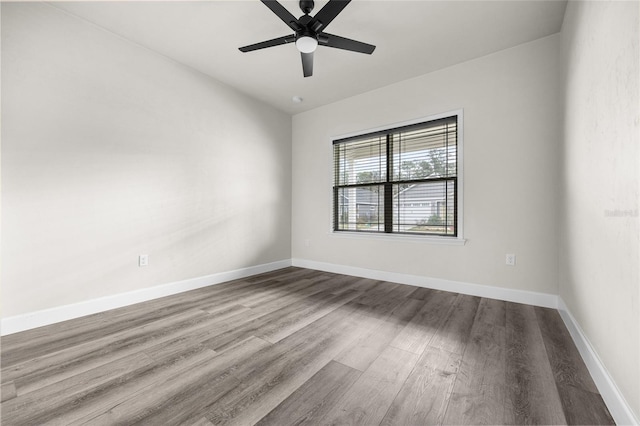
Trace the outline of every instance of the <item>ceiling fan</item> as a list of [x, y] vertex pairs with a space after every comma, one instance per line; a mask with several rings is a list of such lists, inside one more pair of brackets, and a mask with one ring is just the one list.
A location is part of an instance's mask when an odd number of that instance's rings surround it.
[[324, 32], [326, 28], [341, 11], [348, 5], [351, 0], [331, 0], [313, 17], [308, 14], [314, 9], [314, 0], [300, 0], [299, 5], [304, 15], [297, 19], [283, 6], [277, 0], [261, 0], [265, 5], [293, 30], [294, 34], [289, 35], [238, 48], [243, 52], [247, 52], [294, 42], [301, 55], [304, 78], [313, 75], [313, 54], [318, 46], [323, 46], [370, 54], [374, 51], [376, 46], [354, 40], [334, 35]]

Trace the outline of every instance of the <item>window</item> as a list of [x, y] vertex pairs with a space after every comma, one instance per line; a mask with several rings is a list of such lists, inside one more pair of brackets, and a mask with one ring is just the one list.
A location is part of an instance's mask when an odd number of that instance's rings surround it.
[[334, 168], [333, 201], [333, 231], [351, 231], [375, 233], [394, 233], [454, 237], [458, 236], [458, 182], [459, 156], [458, 125], [459, 113], [426, 122], [335, 140], [333, 144]]

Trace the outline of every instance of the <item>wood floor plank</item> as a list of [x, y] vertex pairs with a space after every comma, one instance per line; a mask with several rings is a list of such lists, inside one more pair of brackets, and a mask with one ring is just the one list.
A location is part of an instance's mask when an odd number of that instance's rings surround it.
[[558, 312], [551, 309], [537, 307], [534, 308], [550, 363], [556, 382], [560, 384], [577, 387], [590, 392], [597, 393], [598, 391], [575, 345], [571, 345], [572, 339], [561, 318]]
[[480, 301], [475, 321], [478, 322], [483, 322], [501, 327], [506, 327], [506, 302], [494, 299], [482, 298]]
[[259, 275], [203, 288], [139, 304], [143, 312], [147, 310], [182, 308], [182, 309], [197, 308], [204, 310], [213, 310], [233, 304], [238, 304], [238, 301], [254, 296], [266, 290], [270, 291], [275, 287], [287, 285], [298, 277], [313, 276], [309, 271], [296, 268], [284, 268], [271, 274]]
[[387, 297], [396, 298], [406, 299], [415, 291], [415, 287], [413, 286], [403, 284], [399, 284], [387, 293]]
[[411, 319], [422, 306], [422, 302], [414, 299], [405, 299], [385, 318], [370, 323], [368, 329], [368, 333], [364, 334], [349, 347], [339, 354], [334, 360], [348, 366], [361, 371], [367, 370], [372, 363], [376, 360], [394, 338], [405, 328]]
[[[234, 307], [225, 305], [225, 309], [217, 310], [211, 310], [213, 323], [186, 330], [172, 340], [166, 340], [166, 344], [171, 346], [178, 345], [180, 341], [185, 342], [190, 341], [199, 344], [209, 340], [215, 340], [222, 341], [224, 335], [234, 335], [233, 339], [223, 342], [226, 347], [251, 335], [256, 328], [250, 326], [257, 324], [265, 325], [270, 323], [270, 319], [283, 317], [283, 313], [278, 311], [288, 306], [291, 312], [300, 307], [294, 302], [305, 303], [303, 298], [310, 295], [305, 292], [293, 292], [290, 296], [270, 301], [259, 307], [252, 309], [248, 309], [241, 305], [235, 305], [238, 309], [229, 315], [228, 311]], [[319, 294], [324, 289], [320, 288], [314, 291]], [[163, 351], [163, 347], [158, 347], [158, 351]], [[222, 343], [216, 347], [221, 350]], [[227, 315], [221, 315], [221, 312], [227, 312]]]
[[142, 351], [156, 361], [161, 361], [185, 350], [185, 348], [206, 347], [205, 341], [242, 325], [263, 315], [265, 313], [256, 311], [241, 306], [231, 312], [225, 310], [225, 315], [218, 315], [221, 313], [213, 313], [211, 319], [205, 322], [197, 324], [191, 327], [176, 330], [172, 333], [157, 339], [147, 344], [138, 346], [136, 349]]
[[146, 388], [142, 389], [117, 405], [101, 416], [91, 419], [91, 423], [100, 424], [126, 424], [130, 425], [142, 422], [148, 424], [163, 425], [182, 424], [202, 417], [201, 412], [211, 400], [215, 400], [223, 395], [233, 388], [241, 384], [233, 373], [239, 368], [239, 364], [254, 356], [270, 345], [260, 339], [250, 338], [225, 352], [191, 365], [188, 369], [184, 369], [164, 377], [153, 384], [153, 393]]
[[276, 343], [317, 320], [357, 297], [361, 293], [354, 291], [337, 294], [329, 293], [332, 297], [328, 298], [325, 302], [320, 302], [319, 298], [311, 298], [309, 306], [305, 309], [298, 312], [294, 315], [290, 315], [280, 321], [274, 322], [268, 325], [264, 325], [256, 335], [271, 343]]
[[242, 385], [232, 390], [208, 407], [206, 416], [213, 424], [254, 424], [276, 407], [331, 360], [345, 346], [345, 338], [357, 334], [361, 325], [357, 319], [358, 304], [350, 302], [313, 323], [305, 328], [306, 333], [295, 333], [267, 349], [244, 365], [235, 375], [241, 380]]
[[189, 424], [192, 426], [215, 426], [205, 417], [203, 417], [193, 423]]
[[290, 281], [295, 280], [309, 276], [314, 276], [320, 273], [319, 272], [304, 268], [294, 267], [285, 268], [245, 278], [244, 280], [248, 282], [257, 283], [263, 282], [264, 280], [277, 279], [284, 279]]
[[[213, 313], [230, 308], [232, 306], [241, 306], [245, 308], [251, 308], [251, 306], [247, 306], [244, 302], [251, 297], [251, 290], [247, 288], [247, 291], [234, 292], [230, 292], [218, 298], [210, 299], [205, 303], [200, 303], [199, 308], [207, 312]], [[255, 284], [256, 289], [253, 290], [254, 294], [256, 292], [262, 293], [263, 289], [259, 289], [260, 284]]]
[[460, 362], [460, 355], [436, 348], [427, 347], [396, 396], [380, 424], [389, 426], [398, 425], [429, 425], [442, 424]]
[[431, 297], [434, 291], [437, 291], [432, 289], [422, 287], [418, 287], [411, 293], [410, 293], [408, 297], [420, 300], [425, 300]]
[[210, 310], [203, 310], [218, 320], [225, 319], [236, 315], [242, 312], [246, 312], [250, 310], [250, 308], [239, 304], [231, 304], [208, 309]]
[[59, 350], [63, 350], [94, 339], [104, 337], [147, 324], [172, 315], [196, 308], [212, 299], [218, 300], [225, 295], [231, 298], [238, 297], [238, 292], [244, 292], [249, 295], [256, 290], [269, 285], [265, 282], [233, 282], [212, 286], [158, 299], [83, 317], [81, 320], [72, 320], [2, 337], [2, 369], [10, 366], [41, 355]]
[[128, 355], [137, 353], [148, 345], [155, 344], [160, 340], [179, 333], [184, 329], [205, 322], [210, 319], [207, 315], [199, 311], [189, 311], [181, 314], [168, 317], [163, 320], [157, 320], [150, 324], [87, 342], [64, 351], [57, 351], [49, 355], [36, 358], [28, 362], [3, 370], [3, 375], [8, 379], [13, 379], [16, 385], [18, 396], [95, 368]]
[[[504, 324], [505, 302], [482, 298], [471, 333], [470, 339], [462, 359], [444, 421], [445, 424], [473, 425], [478, 424], [490, 425], [501, 424], [515, 424], [515, 419], [507, 401], [506, 364], [506, 332]], [[503, 319], [495, 324], [485, 320], [489, 318], [498, 319], [494, 314], [502, 312], [497, 316]]]
[[8, 336], [2, 336], [0, 382], [2, 389], [0, 419], [4, 425], [79, 425], [146, 424], [150, 425], [287, 424], [367, 423], [373, 425], [473, 424], [492, 423], [526, 424], [607, 424], [613, 421], [557, 312], [552, 310], [357, 277], [293, 267], [248, 277]]
[[[421, 308], [401, 332], [397, 334], [391, 344], [394, 347], [418, 354], [422, 354], [429, 343], [446, 318], [446, 316], [456, 299], [456, 294], [452, 293], [434, 290], [421, 292], [420, 296]], [[421, 290], [427, 290], [429, 289], [418, 289]]]
[[569, 424], [587, 424], [590, 418], [596, 424], [613, 424], [613, 420], [603, 401], [576, 347], [572, 343], [572, 339], [558, 312], [549, 308], [534, 307], [535, 311], [549, 360], [565, 415]]
[[280, 288], [291, 284], [290, 282], [272, 279], [267, 281], [256, 283], [242, 283], [242, 287], [229, 289], [225, 291], [215, 293], [208, 295], [198, 302], [197, 307], [208, 312], [213, 312], [234, 305], [242, 305], [248, 307], [245, 303], [250, 303], [254, 298], [262, 297], [272, 299], [274, 298], [273, 294]]
[[267, 415], [259, 421], [257, 425], [264, 426], [270, 425], [277, 426], [294, 425], [298, 426], [305, 425], [316, 425], [337, 402], [341, 399], [344, 394], [360, 376], [361, 372], [332, 360]]
[[391, 298], [387, 296], [400, 284], [390, 283], [383, 281], [368, 280], [364, 282], [371, 287], [360, 297], [355, 301], [358, 303], [374, 307], [378, 305], [383, 304]]
[[591, 392], [569, 385], [561, 383], [557, 385], [566, 418], [568, 424], [573, 425], [615, 425], [615, 422], [605, 404], [600, 394]]
[[143, 353], [157, 363], [161, 363], [167, 360], [177, 358], [187, 350], [202, 350], [206, 349], [213, 353], [214, 351], [203, 344], [198, 336], [200, 335], [204, 337], [208, 334], [204, 330], [199, 333], [191, 333], [187, 332], [186, 334], [167, 341], [163, 341], [153, 346], [146, 348], [142, 348], [140, 352]]
[[[153, 362], [143, 354], [134, 354], [105, 365], [66, 379], [61, 383], [52, 385], [24, 395], [19, 396], [4, 403], [2, 407], [3, 423], [12, 424], [43, 424], [50, 421], [54, 421], [80, 394], [85, 393], [96, 387], [112, 382], [115, 377], [123, 376], [127, 373], [149, 365]], [[29, 409], [36, 404], [40, 407], [40, 412], [35, 412]]]
[[429, 346], [462, 355], [466, 346], [474, 319], [480, 302], [480, 298], [473, 296], [458, 294], [455, 301], [446, 316], [441, 326], [437, 331], [436, 335], [430, 340]]
[[0, 402], [4, 402], [14, 398], [18, 395], [17, 394], [15, 384], [13, 381], [8, 381], [10, 382], [3, 383], [1, 387], [1, 391], [0, 396], [1, 394]]
[[509, 387], [508, 393], [516, 424], [566, 424], [566, 420], [542, 337], [533, 307], [515, 303], [507, 303], [506, 316], [506, 380]]
[[[237, 333], [232, 341], [227, 341], [225, 345], [217, 345], [218, 352], [227, 347], [229, 347], [253, 335], [255, 333], [245, 331], [248, 324], [257, 319], [258, 323], [267, 322], [264, 317], [268, 314], [270, 310], [279, 307], [282, 303], [274, 304], [257, 309], [250, 309], [240, 305], [238, 310], [234, 311], [233, 315], [227, 316], [217, 316], [209, 322], [190, 328], [182, 330], [178, 335], [172, 335], [170, 339], [160, 339], [156, 340], [156, 345], [139, 349], [144, 351], [149, 356], [157, 360], [163, 359], [190, 346], [207, 346], [212, 350], [210, 342], [228, 334]], [[252, 331], [256, 331], [253, 327]]]
[[280, 281], [277, 285], [272, 285], [260, 292], [251, 292], [240, 297], [236, 296], [232, 299], [237, 303], [249, 307], [256, 307], [264, 304], [269, 301], [277, 299], [281, 297], [289, 295], [291, 291], [299, 291], [306, 288], [312, 288], [313, 290], [314, 281], [305, 277], [304, 279], [295, 280], [290, 282], [286, 281]]
[[[251, 308], [254, 318], [271, 313], [275, 310], [300, 303], [306, 303], [306, 298], [312, 298], [318, 294], [332, 292], [333, 287], [333, 283], [329, 284], [312, 280], [305, 279], [297, 280], [292, 284], [299, 284], [290, 288], [287, 292], [274, 296], [270, 292], [270, 297], [266, 298], [258, 303], [254, 303], [256, 299], [250, 299], [246, 298], [244, 293], [240, 295], [231, 294], [223, 300], [219, 300], [202, 307], [205, 311], [213, 313], [221, 309], [228, 308], [233, 305], [238, 305]], [[261, 290], [253, 293], [261, 294], [264, 292]]]
[[331, 282], [336, 284], [335, 288], [331, 291], [335, 294], [352, 290], [358, 291], [363, 293], [368, 291], [370, 284], [371, 280], [362, 278], [347, 276], [340, 275], [336, 275], [331, 278]]
[[388, 346], [375, 361], [362, 375], [344, 395], [341, 399], [323, 418], [319, 420], [319, 424], [332, 425], [375, 425], [380, 424], [390, 406], [417, 362], [418, 355]]
[[99, 314], [83, 318], [84, 324], [78, 324], [78, 321], [65, 321], [66, 325], [56, 324], [42, 328], [37, 333], [29, 331], [25, 334], [19, 333], [3, 337], [2, 369], [6, 369], [12, 366], [52, 352], [64, 350], [98, 338], [102, 338], [109, 335], [128, 330], [133, 327], [143, 326], [148, 323], [165, 318], [176, 312], [182, 312], [184, 308], [173, 311], [159, 311], [152, 315], [140, 318], [133, 315], [129, 318], [123, 319], [108, 318], [106, 314]]
[[[145, 403], [160, 403], [161, 399], [155, 400], [156, 395], [168, 398], [169, 391], [160, 385], [174, 378], [179, 379], [183, 374], [199, 377], [196, 373], [202, 368], [217, 368], [230, 357], [236, 357], [236, 361], [243, 360], [269, 344], [259, 339], [253, 338], [240, 343], [229, 350], [225, 358], [218, 358], [222, 355], [205, 348], [186, 348], [178, 357], [151, 364], [149, 367], [140, 369], [123, 376], [113, 384], [98, 387], [85, 395], [80, 395], [81, 404], [75, 403], [56, 417], [56, 424], [72, 425], [97, 424], [114, 424], [116, 417], [126, 417], [129, 424], [142, 411], [149, 408]], [[200, 396], [200, 392], [194, 392], [191, 396]], [[140, 399], [136, 395], [144, 395]], [[127, 406], [129, 411], [123, 410]], [[127, 423], [123, 420], [122, 424]]]
[[274, 342], [308, 324], [307, 316], [311, 316], [314, 320], [328, 313], [358, 296], [359, 293], [335, 295], [323, 292], [312, 299], [296, 304], [291, 304], [259, 317], [245, 324], [206, 340], [204, 344], [217, 351], [222, 350], [238, 341], [252, 335], [263, 335]]

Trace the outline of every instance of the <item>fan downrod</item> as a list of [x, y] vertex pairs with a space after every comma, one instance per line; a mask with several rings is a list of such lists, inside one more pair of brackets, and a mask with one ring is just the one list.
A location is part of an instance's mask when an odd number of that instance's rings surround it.
[[300, 0], [299, 3], [300, 8], [303, 12], [306, 16], [307, 15], [313, 10], [314, 6], [314, 1], [312, 0]]

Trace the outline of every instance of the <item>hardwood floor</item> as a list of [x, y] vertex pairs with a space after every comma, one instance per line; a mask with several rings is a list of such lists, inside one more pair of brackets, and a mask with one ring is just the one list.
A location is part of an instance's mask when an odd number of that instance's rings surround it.
[[297, 268], [285, 269], [3, 337], [1, 343], [2, 425], [79, 424], [215, 425], [220, 424], [300, 425], [565, 424], [614, 424], [612, 419], [558, 313], [554, 310], [440, 291]]

